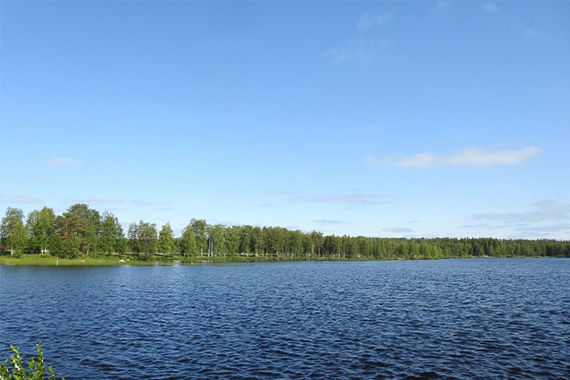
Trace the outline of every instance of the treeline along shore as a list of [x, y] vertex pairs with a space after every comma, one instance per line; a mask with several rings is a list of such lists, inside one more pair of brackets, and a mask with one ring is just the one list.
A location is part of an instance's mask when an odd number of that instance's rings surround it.
[[142, 260], [161, 258], [213, 258], [266, 260], [277, 259], [304, 260], [373, 259], [426, 259], [480, 257], [570, 257], [570, 241], [550, 240], [508, 240], [489, 238], [380, 238], [325, 235], [316, 231], [310, 233], [278, 227], [238, 226], [212, 225], [203, 220], [192, 219], [179, 236], [175, 237], [170, 224], [166, 223], [159, 230], [155, 224], [145, 222], [131, 223], [126, 234], [118, 220], [112, 213], [106, 211], [101, 213], [85, 204], [73, 204], [61, 215], [56, 215], [52, 209], [46, 207], [31, 212], [25, 217], [22, 210], [8, 207], [3, 218], [0, 233], [0, 253], [17, 257], [26, 254], [41, 257], [76, 258], [83, 257], [98, 258], [122, 256]]

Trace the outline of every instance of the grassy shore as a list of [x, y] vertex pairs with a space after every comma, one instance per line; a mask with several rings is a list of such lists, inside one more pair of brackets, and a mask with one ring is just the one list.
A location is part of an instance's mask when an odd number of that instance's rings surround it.
[[[115, 256], [107, 257], [91, 257], [86, 255], [73, 259], [69, 259], [59, 258], [47, 255], [23, 255], [19, 257], [0, 256], [0, 265], [28, 265], [51, 266], [161, 266], [184, 265], [209, 265], [226, 262], [282, 261], [378, 261], [405, 260], [401, 258], [379, 258], [371, 257], [349, 258], [325, 257], [260, 257], [247, 256], [185, 257], [177, 256], [168, 258], [157, 256], [150, 257], [146, 260], [137, 259], [133, 257], [119, 257]], [[459, 259], [490, 258], [488, 257], [463, 256], [461, 257], [442, 257], [436, 259]], [[406, 259], [412, 260], [431, 259], [429, 258]], [[523, 256], [514, 256], [502, 256], [513, 258]]]
[[109, 266], [132, 265], [156, 265], [155, 261], [127, 260], [120, 261], [122, 260], [117, 257], [104, 257], [100, 258], [90, 257], [82, 257], [74, 259], [66, 259], [54, 257], [48, 257], [41, 255], [24, 255], [18, 258], [9, 256], [5, 257], [0, 257], [0, 265], [32, 265], [55, 266]]
[[186, 265], [202, 265], [210, 263], [229, 262], [277, 261], [351, 261], [382, 260], [377, 258], [347, 258], [313, 257], [309, 258], [303, 257], [249, 257], [245, 256], [187, 257], [186, 258], [179, 256], [168, 258], [158, 256], [154, 256], [146, 260], [142, 260], [131, 257], [119, 257], [115, 256], [107, 257], [92, 257], [84, 255], [74, 259], [67, 259], [46, 255], [23, 255], [19, 257], [5, 256], [0, 256], [0, 265], [32, 265], [55, 266], [151, 266]]
[[121, 258], [116, 256], [106, 257], [97, 257], [83, 256], [73, 259], [69, 259], [59, 258], [47, 255], [23, 255], [19, 257], [0, 256], [0, 265], [29, 265], [52, 266], [123, 266], [127, 265], [132, 266], [158, 266], [181, 265], [202, 265], [206, 263], [212, 263], [234, 261], [238, 261], [242, 262], [249, 261], [270, 261], [303, 260], [303, 258], [286, 258], [256, 257], [258, 258], [240, 256], [236, 257], [189, 257], [185, 258], [180, 256], [172, 258], [167, 258], [156, 256], [144, 260], [128, 257]]

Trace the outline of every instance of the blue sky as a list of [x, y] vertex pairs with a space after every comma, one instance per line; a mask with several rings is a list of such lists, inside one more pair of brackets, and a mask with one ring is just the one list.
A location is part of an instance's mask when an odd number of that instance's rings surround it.
[[276, 226], [326, 233], [388, 237], [473, 237], [570, 239], [570, 1], [94, 1], [5, 1], [0, 3], [0, 210], [15, 206], [27, 212], [47, 206], [60, 213], [75, 203], [87, 203], [98, 211], [111, 210], [125, 226], [140, 219], [160, 226], [169, 221], [177, 233], [194, 217], [213, 223]]

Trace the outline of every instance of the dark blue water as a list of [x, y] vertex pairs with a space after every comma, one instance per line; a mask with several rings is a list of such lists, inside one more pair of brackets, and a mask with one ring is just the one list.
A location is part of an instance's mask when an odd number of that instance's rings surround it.
[[305, 378], [463, 378], [570, 378], [570, 259], [490, 259], [483, 260], [398, 261], [384, 262], [306, 262], [264, 263], [191, 267], [56, 267], [0, 266], [0, 353], [7, 358], [9, 343], [19, 346], [26, 355], [32, 355], [35, 341], [42, 340], [47, 362], [54, 366], [57, 375], [73, 379], [152, 379]]

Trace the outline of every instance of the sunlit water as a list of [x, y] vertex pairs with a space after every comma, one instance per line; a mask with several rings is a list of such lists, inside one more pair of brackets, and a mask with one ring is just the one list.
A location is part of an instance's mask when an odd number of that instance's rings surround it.
[[73, 379], [151, 379], [354, 378], [570, 378], [570, 259], [483, 259], [469, 260], [360, 262], [290, 262], [203, 266], [141, 267], [56, 267], [0, 266], [0, 353], [7, 358], [9, 344], [18, 345], [27, 356], [33, 353], [35, 342], [42, 340], [47, 363], [53, 365], [57, 375]]

